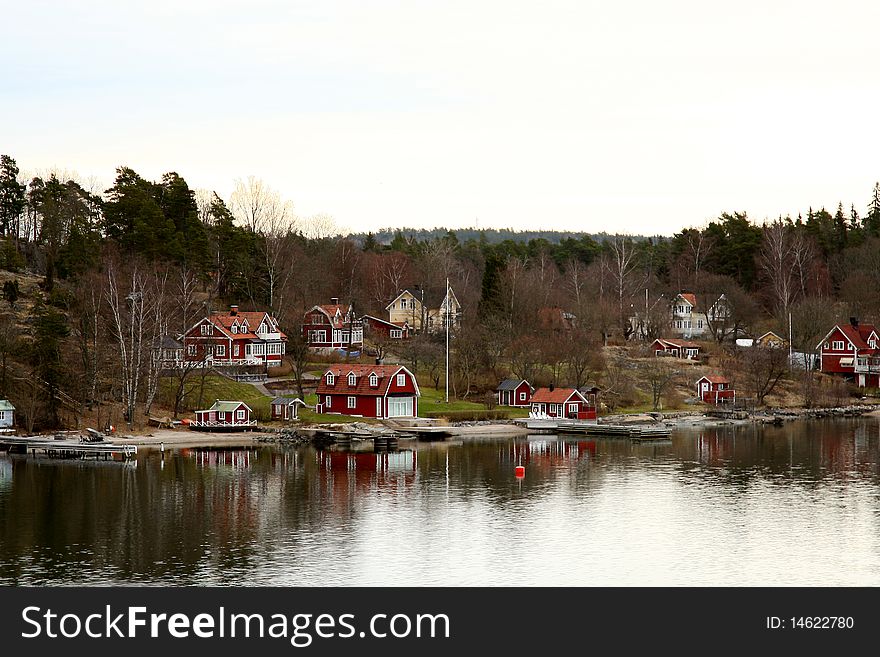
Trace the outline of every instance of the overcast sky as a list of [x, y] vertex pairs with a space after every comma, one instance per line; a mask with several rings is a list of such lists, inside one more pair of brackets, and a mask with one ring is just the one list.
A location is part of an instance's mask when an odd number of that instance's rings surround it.
[[127, 165], [152, 180], [174, 169], [195, 188], [211, 188], [227, 198], [237, 177], [257, 176], [293, 201], [299, 214], [329, 213], [343, 226], [360, 230], [392, 225], [505, 227], [667, 233], [717, 217], [722, 211], [744, 210], [755, 220], [853, 201], [862, 214], [880, 172], [880, 38], [880, 2], [632, 0], [628, 2], [379, 0], [239, 1], [0, 0], [0, 152], [13, 155], [24, 172], [60, 167], [111, 183], [116, 166]]

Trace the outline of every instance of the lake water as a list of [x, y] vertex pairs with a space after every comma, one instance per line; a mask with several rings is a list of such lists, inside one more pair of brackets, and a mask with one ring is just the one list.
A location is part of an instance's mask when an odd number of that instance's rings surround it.
[[[415, 449], [388, 454], [272, 448], [143, 452], [135, 464], [52, 461], [0, 455], [0, 584], [378, 585], [880, 585], [880, 422], [872, 417], [853, 420], [800, 422], [780, 427], [724, 427], [676, 432], [668, 443], [635, 445], [628, 440], [537, 437], [517, 439], [474, 439], [413, 445]], [[527, 468], [522, 481], [513, 476], [518, 462]]]

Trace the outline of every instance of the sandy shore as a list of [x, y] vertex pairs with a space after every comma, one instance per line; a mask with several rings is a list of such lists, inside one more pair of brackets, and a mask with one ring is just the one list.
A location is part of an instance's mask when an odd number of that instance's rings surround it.
[[108, 436], [108, 441], [117, 444], [128, 444], [148, 448], [159, 448], [163, 445], [167, 448], [206, 447], [228, 447], [251, 446], [256, 444], [255, 437], [263, 434], [253, 432], [227, 433], [200, 432], [185, 430], [156, 429], [145, 435], [126, 436], [120, 435]]

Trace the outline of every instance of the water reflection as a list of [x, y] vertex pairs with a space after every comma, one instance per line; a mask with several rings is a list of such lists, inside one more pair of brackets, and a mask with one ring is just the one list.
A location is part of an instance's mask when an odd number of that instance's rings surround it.
[[[880, 422], [868, 419], [788, 424], [782, 427], [747, 426], [676, 432], [672, 441], [636, 444], [624, 439], [589, 440], [543, 436], [512, 440], [485, 439], [429, 444], [392, 452], [268, 448], [142, 452], [135, 467], [83, 461], [59, 462], [0, 455], [0, 584], [157, 582], [187, 584], [738, 584], [880, 584], [878, 466], [880, 462]], [[523, 480], [513, 477], [516, 465], [526, 466]]]

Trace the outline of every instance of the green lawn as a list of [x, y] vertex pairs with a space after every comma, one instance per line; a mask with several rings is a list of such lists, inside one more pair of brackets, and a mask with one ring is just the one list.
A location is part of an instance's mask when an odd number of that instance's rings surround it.
[[[264, 395], [255, 387], [247, 383], [233, 381], [224, 377], [212, 374], [205, 377], [205, 382], [201, 408], [208, 409], [216, 400], [243, 401], [251, 408], [259, 419], [268, 419], [270, 412], [269, 404], [270, 398]], [[184, 412], [197, 410], [199, 395], [200, 382], [198, 374], [192, 374], [187, 380], [187, 386], [189, 393], [185, 398], [183, 405]], [[166, 378], [160, 382], [160, 391], [161, 397], [166, 406], [173, 407], [173, 397], [176, 381]]]

